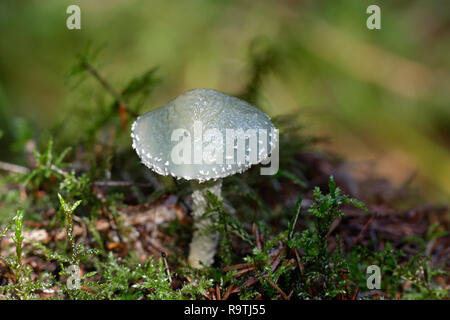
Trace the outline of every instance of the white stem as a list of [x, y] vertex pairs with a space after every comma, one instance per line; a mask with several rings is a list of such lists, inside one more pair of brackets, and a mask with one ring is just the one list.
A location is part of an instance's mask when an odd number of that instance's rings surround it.
[[211, 266], [213, 263], [217, 245], [219, 238], [219, 234], [217, 230], [212, 230], [205, 233], [205, 230], [211, 226], [217, 220], [217, 215], [213, 215], [206, 217], [202, 217], [207, 210], [208, 206], [207, 190], [215, 195], [221, 201], [221, 189], [222, 183], [220, 179], [215, 182], [201, 184], [197, 183], [193, 184], [193, 195], [192, 193], [193, 207], [194, 231], [192, 240], [190, 244], [190, 250], [188, 260], [189, 265], [195, 268], [200, 268], [203, 266]]

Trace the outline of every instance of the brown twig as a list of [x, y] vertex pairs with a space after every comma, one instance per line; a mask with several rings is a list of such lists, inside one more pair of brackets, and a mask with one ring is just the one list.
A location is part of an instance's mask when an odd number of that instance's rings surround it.
[[234, 285], [230, 284], [227, 289], [225, 293], [222, 298], [222, 300], [227, 300], [230, 294], [235, 293], [240, 291], [240, 289], [238, 288], [233, 287], [233, 286]]
[[139, 116], [134, 112], [127, 108], [124, 100], [121, 94], [114, 89], [105, 79], [92, 65], [85, 61], [84, 61], [80, 63], [82, 68], [83, 68], [91, 74], [115, 99], [117, 101], [119, 108], [119, 112], [124, 111], [135, 117]]
[[245, 269], [242, 269], [235, 274], [234, 273], [233, 278], [236, 278], [250, 271], [252, 271], [256, 269], [257, 268], [253, 266]]
[[252, 229], [255, 239], [256, 243], [256, 247], [260, 250], [262, 249], [262, 246], [259, 233], [258, 228], [256, 224], [257, 223], [253, 223], [252, 227], [253, 231]]
[[30, 171], [28, 168], [18, 165], [0, 161], [0, 169], [11, 172], [15, 173], [24, 174], [29, 173]]
[[357, 286], [357, 287], [354, 292], [351, 298], [351, 300], [356, 300], [360, 291], [360, 286]]
[[243, 284], [243, 286], [249, 287], [258, 282], [259, 280], [257, 276], [254, 276], [254, 277], [247, 279]]
[[50, 169], [65, 177], [65, 178], [69, 178], [69, 173], [59, 168], [52, 164], [51, 163]]
[[94, 185], [98, 186], [107, 187], [130, 187], [134, 186], [142, 188], [148, 188], [153, 186], [150, 184], [139, 183], [123, 181], [96, 181], [95, 180]]
[[280, 250], [274, 258], [273, 257], [271, 268], [272, 271], [275, 271], [281, 261], [283, 253], [284, 253], [284, 249], [282, 250]]
[[166, 258], [166, 253], [163, 251], [161, 251], [161, 256], [163, 260], [166, 271], [166, 272], [168, 276], [169, 283], [172, 283], [172, 278], [171, 278], [169, 266]]
[[226, 272], [237, 269], [242, 269], [251, 267], [254, 265], [251, 263], [241, 263], [243, 264], [238, 264], [226, 267], [221, 270], [225, 272]]
[[92, 65], [87, 62], [83, 61], [82, 63], [81, 61], [81, 67], [85, 69], [87, 71], [97, 80], [98, 80], [101, 85], [116, 99], [119, 104], [124, 104], [122, 97], [102, 76], [100, 74]]
[[291, 298], [294, 292], [294, 290], [291, 290], [291, 291], [288, 296], [290, 298]]
[[220, 289], [217, 283], [216, 286], [216, 294], [217, 300], [222, 300], [221, 298], [221, 294]]
[[338, 218], [334, 220], [331, 225], [327, 233], [327, 237], [329, 237], [334, 230], [338, 227], [342, 220], [342, 218]]
[[283, 299], [288, 300], [290, 300], [290, 297], [275, 283], [265, 276], [263, 274], [262, 276], [274, 289], [278, 291], [283, 298]]
[[300, 256], [297, 249], [295, 248], [294, 247], [294, 251], [298, 265], [301, 273], [303, 274], [304, 270], [304, 267], [302, 263], [301, 262]]
[[372, 221], [374, 219], [375, 215], [373, 214], [368, 220], [360, 231], [357, 236], [354, 240], [352, 244], [353, 246], [357, 244], [365, 231]]

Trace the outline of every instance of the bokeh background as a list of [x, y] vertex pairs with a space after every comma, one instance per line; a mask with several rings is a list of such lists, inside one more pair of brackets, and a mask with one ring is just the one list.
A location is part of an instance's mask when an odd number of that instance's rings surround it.
[[[265, 50], [273, 56], [260, 81], [258, 105], [271, 115], [296, 114], [308, 134], [328, 138], [319, 147], [338, 153], [355, 167], [368, 165], [374, 173], [387, 177], [399, 186], [413, 178], [430, 200], [447, 201], [450, 193], [450, 7], [449, 1], [370, 1], [338, 0], [331, 1], [261, 0], [226, 1], [210, 0], [173, 1], [169, 0], [85, 0], [81, 1], [51, 0], [0, 0], [0, 160], [21, 164], [26, 162], [24, 148], [29, 138], [43, 144], [51, 134], [57, 143], [69, 146], [83, 128], [79, 123], [90, 121], [90, 115], [99, 112], [98, 105], [111, 98], [107, 93], [99, 94], [99, 84], [93, 81], [78, 89], [67, 76], [75, 63], [77, 55], [85, 50], [87, 45], [102, 49], [96, 64], [103, 76], [116, 88], [121, 88], [133, 77], [156, 66], [160, 82], [145, 102], [142, 112], [161, 105], [186, 90], [197, 87], [206, 87], [232, 94], [239, 94], [250, 80], [253, 56]], [[366, 7], [377, 3], [381, 8], [382, 30], [366, 29]], [[66, 25], [66, 7], [74, 3], [81, 7], [81, 30], [67, 30]], [[124, 141], [123, 148], [130, 147], [131, 142]], [[56, 137], [54, 127], [60, 128]]]

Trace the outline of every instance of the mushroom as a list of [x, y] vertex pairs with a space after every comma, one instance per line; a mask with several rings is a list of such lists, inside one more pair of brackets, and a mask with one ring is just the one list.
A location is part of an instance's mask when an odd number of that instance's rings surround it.
[[277, 143], [278, 133], [268, 115], [241, 99], [210, 89], [193, 89], [182, 94], [168, 103], [141, 116], [133, 123], [131, 136], [133, 141], [133, 146], [144, 165], [161, 175], [170, 175], [178, 179], [192, 180], [192, 194], [194, 229], [188, 260], [189, 265], [195, 268], [212, 265], [219, 236], [217, 230], [211, 230], [211, 226], [217, 221], [217, 215], [204, 216], [208, 208], [207, 192], [210, 192], [221, 200], [221, 179], [245, 171], [253, 165], [267, 162]]

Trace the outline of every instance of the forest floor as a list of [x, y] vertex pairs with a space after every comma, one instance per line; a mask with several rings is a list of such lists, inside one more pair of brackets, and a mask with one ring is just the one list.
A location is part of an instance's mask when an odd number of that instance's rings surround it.
[[[412, 188], [410, 181], [398, 188], [392, 186], [388, 180], [371, 176], [369, 169], [357, 179], [346, 162], [314, 149], [295, 152], [291, 159], [302, 165], [305, 183], [285, 170], [275, 178], [254, 182], [256, 168], [239, 177], [224, 181], [225, 202], [211, 199], [212, 207], [221, 217], [217, 227], [221, 232], [222, 238], [215, 264], [202, 270], [192, 270], [185, 264], [192, 225], [189, 183], [178, 183], [157, 193], [150, 184], [127, 182], [87, 182], [83, 187], [82, 177], [47, 165], [49, 174], [37, 173], [32, 178], [30, 173], [4, 175], [1, 190], [3, 202], [22, 201], [39, 214], [26, 215], [23, 224], [18, 223], [21, 211], [2, 233], [0, 252], [0, 289], [3, 298], [14, 299], [71, 299], [294, 299], [448, 299], [450, 262], [449, 207], [424, 203], [417, 189]], [[75, 208], [61, 197], [59, 204], [55, 204], [52, 185], [65, 182], [96, 198]], [[381, 272], [381, 288], [371, 290], [367, 287], [368, 265], [377, 265]], [[78, 266], [82, 284], [73, 290], [68, 280], [75, 275], [71, 265]], [[143, 194], [150, 190], [154, 198], [140, 203]], [[30, 188], [30, 181], [41, 175], [37, 189]], [[350, 197], [360, 199], [368, 209], [358, 202], [353, 203]], [[43, 168], [37, 165], [33, 172]]]

